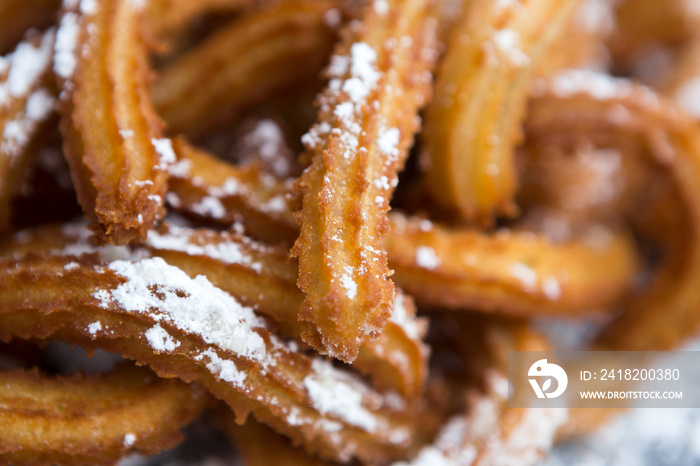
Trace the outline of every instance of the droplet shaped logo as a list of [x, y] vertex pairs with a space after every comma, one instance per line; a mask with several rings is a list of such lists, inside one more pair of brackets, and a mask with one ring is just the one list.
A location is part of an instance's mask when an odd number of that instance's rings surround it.
[[[556, 398], [563, 394], [568, 384], [568, 377], [563, 368], [558, 365], [552, 363], [548, 363], [546, 359], [541, 359], [532, 364], [528, 372], [529, 381], [535, 393], [538, 398]], [[557, 380], [556, 389], [550, 392], [552, 385], [552, 380]], [[537, 379], [542, 379], [546, 377], [541, 386]]]

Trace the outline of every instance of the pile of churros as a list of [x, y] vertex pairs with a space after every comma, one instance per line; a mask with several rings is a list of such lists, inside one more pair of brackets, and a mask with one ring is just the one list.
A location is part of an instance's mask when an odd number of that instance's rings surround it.
[[[608, 419], [608, 411], [508, 408], [507, 352], [552, 349], [547, 323], [569, 320], [587, 326], [581, 349], [662, 350], [676, 348], [700, 329], [700, 15], [691, 2], [634, 0], [64, 0], [5, 0], [0, 3], [0, 392], [0, 462], [12, 464], [113, 464], [129, 454], [154, 455], [183, 441], [182, 428], [205, 415], [231, 440], [245, 465], [505, 465], [537, 463], [560, 438], [587, 433]], [[69, 371], [69, 361], [47, 364], [54, 342], [119, 354], [117, 367], [92, 373]]]

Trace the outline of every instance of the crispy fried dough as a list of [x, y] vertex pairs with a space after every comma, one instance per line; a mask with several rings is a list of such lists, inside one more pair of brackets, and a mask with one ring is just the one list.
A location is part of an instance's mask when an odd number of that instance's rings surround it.
[[[593, 229], [592, 233], [557, 243], [542, 235], [529, 232], [485, 234], [471, 229], [451, 229], [424, 219], [408, 216], [397, 212], [389, 215], [390, 228], [384, 242], [396, 282], [427, 308], [443, 307], [519, 315], [571, 315], [593, 310], [611, 309], [629, 290], [639, 263], [634, 240], [622, 230]], [[237, 219], [255, 236], [275, 234], [274, 239], [282, 239], [295, 228], [285, 197], [285, 183], [261, 172], [254, 166], [235, 167], [202, 151], [195, 151], [177, 142], [178, 155], [183, 162], [176, 164], [168, 200], [171, 207], [187, 213], [195, 213], [226, 225]], [[220, 217], [200, 207], [217, 200], [225, 207], [219, 210], [227, 213]], [[611, 266], [602, 274], [594, 266], [602, 261]], [[268, 209], [272, 199], [279, 199], [279, 209]]]
[[[542, 145], [585, 137], [598, 147], [626, 147], [633, 143], [639, 156], [653, 167], [654, 175], [642, 188], [635, 202], [631, 202], [624, 213], [638, 235], [656, 243], [662, 255], [661, 263], [649, 284], [625, 305], [623, 314], [606, 330], [600, 343], [603, 347], [630, 350], [665, 350], [675, 347], [700, 329], [700, 322], [695, 311], [700, 304], [697, 285], [700, 281], [700, 245], [697, 240], [700, 230], [700, 204], [696, 189], [700, 184], [700, 138], [696, 121], [649, 89], [628, 81], [588, 72], [567, 72], [554, 77], [544, 89], [541, 97], [535, 100], [526, 126], [529, 144]], [[644, 194], [660, 192], [653, 181], [669, 179], [671, 184], [663, 184], [663, 195], [653, 197], [665, 201], [660, 204]]]
[[[53, 337], [90, 348], [98, 347], [151, 366], [160, 377], [178, 377], [188, 382], [198, 382], [229, 405], [242, 421], [249, 414], [324, 458], [346, 461], [353, 458], [370, 462], [383, 462], [398, 457], [414, 442], [412, 417], [400, 396], [385, 397], [349, 372], [334, 368], [328, 361], [299, 353], [297, 345], [284, 342], [269, 332], [263, 319], [201, 276], [194, 279], [159, 258], [102, 262], [96, 254], [77, 256], [45, 256], [30, 254], [0, 263], [0, 316], [4, 324], [0, 329], [0, 340]], [[108, 255], [117, 252], [108, 248], [103, 251]]]
[[147, 51], [139, 20], [142, 14], [137, 2], [125, 0], [107, 0], [96, 2], [85, 2], [75, 9], [63, 11], [57, 36], [54, 68], [62, 91], [60, 97], [61, 127], [64, 138], [64, 152], [70, 165], [72, 177], [80, 203], [98, 240], [120, 245], [142, 237], [164, 215], [163, 200], [167, 179], [166, 164], [174, 160], [170, 140], [161, 138], [161, 122], [153, 109], [148, 92], [150, 74], [147, 62]]
[[167, 121], [169, 133], [195, 137], [201, 135], [203, 131], [254, 104], [273, 92], [314, 77], [322, 67], [336, 37], [336, 32], [325, 19], [327, 12], [334, 9], [340, 14], [341, 1], [336, 0], [296, 0], [281, 2], [274, 2], [269, 6], [245, 14], [169, 64], [161, 72], [153, 87], [153, 100], [158, 113]]
[[126, 366], [109, 373], [97, 375], [49, 376], [36, 370], [20, 370], [0, 371], [0, 461], [16, 464], [111, 464], [131, 451], [153, 454], [176, 445], [182, 438], [179, 430], [199, 415], [210, 400], [204, 391], [176, 380], [159, 379], [149, 369]]
[[532, 70], [546, 48], [575, 8], [577, 0], [530, 0], [515, 2], [495, 2], [491, 0], [476, 0], [467, 3], [461, 23], [449, 41], [438, 75], [434, 97], [427, 109], [421, 161], [432, 197], [446, 210], [464, 221], [490, 227], [497, 215], [514, 216], [517, 210], [513, 199], [517, 185], [514, 150], [522, 138], [520, 127], [524, 116]]
[[390, 315], [394, 289], [382, 243], [388, 225], [386, 217], [391, 197], [419, 124], [418, 111], [427, 101], [431, 88], [431, 73], [436, 57], [435, 38], [436, 22], [430, 15], [429, 2], [422, 0], [390, 0], [382, 3], [386, 9], [367, 5], [361, 24], [351, 23], [344, 29], [343, 39], [334, 52], [328, 71], [330, 82], [318, 101], [319, 114], [317, 123], [304, 138], [308, 167], [295, 184], [295, 190], [301, 199], [301, 210], [296, 214], [301, 231], [291, 254], [299, 260], [299, 286], [306, 296], [298, 319], [313, 324], [313, 331], [303, 333], [304, 340], [318, 350], [347, 362], [354, 360], [363, 341], [378, 336]]
[[[296, 319], [303, 297], [296, 287], [297, 267], [287, 256], [287, 249], [264, 245], [237, 234], [164, 225], [149, 233], [146, 242], [139, 246], [135, 254], [161, 257], [171, 264], [180, 268], [192, 277], [204, 275], [216, 286], [229, 293], [244, 305], [255, 308], [258, 312], [272, 318], [283, 336], [296, 339], [301, 343], [300, 336], [306, 325]], [[427, 325], [426, 321], [415, 316], [416, 310], [411, 299], [399, 291], [396, 296], [390, 320], [380, 338], [363, 344], [353, 367], [360, 372], [371, 376], [376, 388], [383, 390], [393, 390], [413, 400], [421, 397], [427, 372], [428, 349], [423, 342]], [[39, 253], [64, 254], [97, 251], [114, 256], [121, 253], [115, 248], [94, 248], [87, 240], [88, 231], [78, 225], [71, 225], [24, 230], [0, 243], [0, 253], [7, 257], [20, 257], [30, 252]], [[123, 248], [121, 254], [129, 254]]]

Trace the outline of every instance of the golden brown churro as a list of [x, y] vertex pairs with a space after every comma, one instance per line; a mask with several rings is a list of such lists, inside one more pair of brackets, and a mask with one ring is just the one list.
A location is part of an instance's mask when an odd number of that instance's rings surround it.
[[164, 215], [163, 200], [167, 182], [166, 165], [175, 160], [170, 140], [161, 138], [161, 122], [152, 107], [148, 93], [149, 74], [146, 45], [140, 29], [141, 12], [137, 2], [122, 0], [109, 0], [97, 2], [82, 2], [73, 9], [66, 9], [62, 14], [57, 35], [54, 68], [60, 82], [61, 92], [60, 106], [64, 148], [80, 203], [98, 239], [116, 244], [122, 244], [145, 236], [147, 230]]
[[[402, 397], [381, 395], [349, 372], [340, 370], [318, 357], [308, 357], [299, 352], [296, 345], [286, 343], [269, 332], [263, 319], [201, 276], [194, 279], [159, 258], [102, 262], [97, 254], [43, 256], [30, 253], [1, 264], [3, 273], [0, 285], [1, 316], [4, 324], [0, 330], [0, 340], [53, 337], [89, 348], [98, 347], [148, 365], [162, 377], [178, 377], [188, 382], [197, 381], [233, 408], [242, 420], [249, 414], [307, 447], [309, 451], [326, 458], [346, 461], [351, 458], [379, 461], [400, 457], [402, 450], [413, 444], [413, 427]], [[100, 250], [107, 256], [117, 252], [113, 247]]]
[[196, 136], [209, 127], [249, 107], [271, 93], [314, 77], [323, 65], [335, 38], [335, 30], [326, 20], [327, 12], [333, 10], [340, 14], [341, 1], [332, 0], [296, 0], [276, 3], [233, 20], [228, 26], [166, 66], [153, 88], [153, 98], [157, 111], [166, 121], [170, 132]]
[[446, 54], [441, 63], [434, 97], [426, 112], [425, 143], [421, 150], [422, 162], [430, 192], [443, 208], [461, 219], [491, 226], [496, 215], [513, 216], [517, 211], [513, 198], [516, 187], [514, 148], [522, 139], [520, 128], [524, 115], [531, 72], [544, 51], [576, 6], [576, 1], [535, 0], [496, 2], [489, 0], [478, 0], [467, 3], [460, 25], [449, 40]]
[[314, 329], [303, 335], [304, 340], [318, 350], [346, 361], [353, 361], [363, 340], [377, 337], [389, 317], [394, 291], [382, 242], [387, 226], [386, 214], [392, 192], [398, 181], [397, 173], [402, 168], [419, 123], [416, 112], [426, 103], [430, 90], [430, 72], [436, 57], [434, 39], [436, 25], [428, 10], [429, 2], [421, 0], [383, 2], [380, 9], [371, 4], [366, 8], [361, 25], [350, 23], [343, 32], [343, 39], [334, 52], [328, 72], [331, 81], [319, 99], [319, 121], [305, 137], [309, 166], [297, 181], [295, 190], [301, 197], [302, 207], [297, 216], [302, 231], [291, 252], [299, 261], [299, 287], [306, 295], [299, 319], [313, 324]]
[[202, 412], [209, 399], [202, 390], [177, 381], [158, 378], [149, 369], [126, 366], [103, 375], [48, 376], [35, 370], [0, 371], [0, 460], [9, 464], [111, 464], [130, 451], [153, 454], [176, 445], [182, 438], [179, 430]]
[[696, 240], [700, 227], [700, 205], [696, 192], [700, 177], [700, 143], [696, 121], [647, 88], [624, 80], [618, 80], [599, 74], [578, 71], [556, 75], [543, 90], [544, 94], [534, 102], [527, 126], [529, 144], [544, 145], [553, 138], [559, 141], [585, 137], [598, 147], [626, 147], [635, 143], [638, 152], [653, 169], [659, 179], [669, 178], [673, 183], [663, 188], [673, 200], [669, 203], [656, 204], [647, 200], [643, 193], [655, 190], [652, 183], [645, 184], [637, 195], [629, 200], [624, 213], [640, 235], [658, 243], [663, 260], [651, 284], [636, 298], [626, 305], [623, 315], [607, 329], [602, 341], [605, 347], [632, 350], [660, 350], [672, 348], [696, 332], [700, 323], [694, 311], [698, 305], [697, 283], [700, 279], [700, 246]]
[[[631, 237], [623, 232], [614, 233], [604, 228], [595, 228], [577, 238], [558, 243], [538, 234], [527, 232], [486, 234], [467, 229], [450, 229], [426, 219], [408, 216], [397, 212], [389, 215], [389, 229], [384, 242], [390, 265], [395, 271], [395, 280], [424, 306], [477, 310], [515, 315], [568, 315], [607, 308], [617, 303], [629, 289], [638, 263], [636, 248]], [[255, 166], [235, 167], [202, 151], [193, 152], [176, 142], [180, 160], [191, 161], [173, 165], [171, 191], [168, 198], [170, 205], [183, 212], [194, 213], [227, 225], [238, 219], [253, 236], [274, 234], [276, 240], [287, 238], [288, 232], [295, 230], [289, 208], [285, 200], [285, 184], [263, 173]], [[602, 275], [593, 266], [602, 260], [611, 265]], [[213, 205], [218, 201], [225, 207], [207, 210], [198, 206]], [[267, 207], [275, 197], [279, 202], [275, 212]], [[222, 218], [216, 212], [226, 212]]]
[[[592, 349], [662, 350], [675, 348], [700, 330], [700, 192], [700, 151], [697, 42], [700, 17], [689, 1], [673, 0], [661, 11], [648, 0], [284, 0], [65, 0], [58, 12], [55, 0], [5, 0], [0, 8], [0, 109], [0, 462], [19, 464], [99, 464], [115, 462], [131, 451], [153, 454], [182, 440], [178, 430], [197, 416], [215, 416], [248, 464], [484, 465], [537, 463], [557, 438], [589, 432], [617, 410], [573, 411], [567, 423], [564, 410], [509, 408], [507, 386], [528, 382], [506, 379], [508, 352], [552, 349], [535, 329], [563, 316], [604, 323]], [[107, 351], [134, 361], [102, 375], [74, 374], [62, 344]], [[657, 89], [591, 71], [560, 71], [566, 67], [588, 67], [628, 75]]]

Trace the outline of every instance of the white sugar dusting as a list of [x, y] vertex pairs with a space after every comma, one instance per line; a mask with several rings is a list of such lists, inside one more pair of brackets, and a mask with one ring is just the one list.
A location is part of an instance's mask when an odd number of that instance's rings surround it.
[[17, 118], [6, 123], [3, 132], [0, 147], [4, 153], [6, 152], [13, 156], [21, 152], [29, 142], [33, 133], [37, 128], [39, 123], [45, 120], [52, 113], [55, 108], [55, 100], [51, 94], [46, 90], [42, 88], [31, 94], [27, 100], [24, 113], [20, 113]]
[[199, 203], [194, 203], [189, 207], [193, 212], [203, 216], [210, 216], [218, 219], [223, 218], [226, 214], [226, 209], [218, 198], [211, 196], [206, 196], [201, 199]]
[[609, 0], [584, 0], [581, 4], [577, 11], [575, 16], [577, 24], [586, 31], [603, 36], [606, 36], [615, 30], [616, 23], [615, 14], [613, 10], [613, 2]]
[[157, 351], [162, 352], [171, 352], [180, 345], [180, 341], [175, 340], [167, 331], [157, 324], [145, 332], [144, 335], [152, 348]]
[[387, 1], [385, 0], [374, 0], [373, 5], [374, 9], [377, 13], [381, 15], [385, 15], [389, 10], [389, 5]]
[[[362, 42], [357, 42], [350, 47], [349, 56], [336, 55], [331, 57], [327, 73], [330, 79], [326, 93], [321, 99], [321, 110], [333, 114], [339, 127], [333, 128], [326, 122], [316, 124], [302, 137], [302, 141], [307, 149], [311, 150], [326, 142], [326, 137], [330, 134], [337, 135], [340, 142], [339, 146], [345, 159], [353, 160], [358, 151], [367, 149], [360, 146], [359, 139], [362, 129], [358, 121], [359, 115], [369, 96], [376, 88], [381, 76], [375, 65], [377, 58], [377, 53], [371, 46]], [[340, 98], [344, 94], [348, 100]]]
[[567, 98], [586, 93], [596, 100], [607, 101], [628, 96], [635, 92], [638, 99], [641, 104], [652, 106], [657, 106], [659, 102], [657, 95], [647, 87], [640, 85], [636, 85], [628, 79], [613, 77], [609, 75], [589, 70], [563, 70], [547, 80], [537, 80], [533, 86], [533, 95], [538, 96], [549, 90], [558, 97]]
[[377, 145], [381, 153], [390, 159], [397, 159], [400, 153], [398, 147], [400, 139], [400, 131], [396, 128], [381, 129], [377, 139]]
[[129, 447], [133, 446], [136, 440], [136, 436], [135, 435], [131, 433], [127, 433], [124, 437], [123, 442], [124, 446]]
[[526, 465], [535, 464], [547, 452], [551, 450], [556, 432], [568, 420], [568, 411], [564, 408], [534, 408], [524, 410], [523, 418], [497, 448], [490, 448], [483, 457], [484, 464], [495, 464], [512, 465], [519, 464]]
[[[270, 119], [264, 119], [259, 121], [253, 130], [244, 137], [242, 143], [248, 150], [252, 151], [271, 169], [272, 173], [281, 178], [289, 176], [292, 170], [292, 156], [284, 140], [284, 135], [281, 129], [276, 122]], [[247, 157], [246, 160], [253, 157]]]
[[524, 264], [520, 263], [516, 263], [511, 266], [510, 272], [512, 276], [519, 280], [527, 291], [533, 291], [537, 283], [538, 277], [536, 271], [530, 267]]
[[350, 299], [354, 299], [357, 294], [357, 285], [353, 277], [353, 271], [351, 267], [345, 266], [343, 275], [340, 278], [341, 285], [346, 291], [346, 296]]
[[542, 284], [542, 290], [544, 294], [548, 299], [553, 301], [558, 300], [561, 296], [561, 288], [558, 280], [554, 277], [545, 277]]
[[170, 176], [184, 178], [188, 176], [192, 168], [193, 164], [191, 160], [187, 159], [182, 159], [177, 162], [169, 165], [168, 168], [168, 173]]
[[92, 15], [97, 12], [98, 6], [97, 0], [81, 0], [80, 6], [80, 10], [82, 14], [87, 15]]
[[169, 138], [162, 138], [158, 139], [154, 138], [151, 141], [156, 151], [160, 156], [160, 163], [166, 165], [171, 164], [176, 162], [177, 158], [173, 149], [172, 142]]
[[[202, 275], [192, 278], [179, 268], [168, 264], [161, 258], [140, 258], [138, 252], [132, 252], [129, 260], [114, 260], [101, 271], [111, 270], [124, 281], [113, 289], [95, 289], [92, 295], [98, 305], [113, 312], [137, 313], [152, 321], [150, 328], [144, 332], [144, 338], [155, 351], [170, 352], [183, 345], [172, 336], [176, 334], [193, 335], [207, 345], [192, 356], [220, 379], [239, 389], [246, 390], [247, 376], [227, 354], [254, 361], [260, 365], [262, 371], [279, 363], [279, 357], [297, 350], [296, 346], [285, 343], [272, 335], [262, 337], [260, 332], [266, 327], [264, 320], [249, 307], [242, 306], [235, 298], [213, 285]], [[319, 358], [311, 358], [311, 369], [303, 375], [303, 385], [315, 409], [322, 415], [330, 415], [332, 419], [323, 417], [316, 422], [316, 428], [341, 430], [344, 422], [372, 432], [385, 434], [390, 437], [389, 441], [399, 444], [406, 442], [410, 434], [407, 429], [398, 428], [390, 431], [386, 421], [372, 412], [366, 406], [391, 408], [402, 404], [387, 399], [375, 392], [359, 377], [336, 368], [330, 363]], [[76, 238], [75, 248], [90, 234], [83, 223], [65, 226], [63, 235]], [[180, 238], [155, 237], [154, 241], [189, 248]], [[94, 335], [104, 327], [99, 321], [88, 325], [87, 331]], [[314, 422], [298, 413], [294, 421], [300, 423]], [[105, 248], [92, 246], [99, 252]], [[355, 447], [345, 446], [350, 452]]]
[[62, 18], [56, 35], [56, 39], [54, 49], [54, 71], [60, 77], [67, 80], [73, 77], [77, 64], [77, 49], [80, 30], [79, 23], [79, 15], [70, 11], [64, 14]]
[[355, 88], [353, 94], [348, 96], [357, 104], [361, 104], [363, 101], [376, 85], [381, 76], [375, 66], [377, 55], [376, 51], [366, 43], [360, 42], [352, 45], [350, 49], [350, 73], [351, 77], [348, 81], [355, 79], [354, 84], [359, 84], [361, 88]]
[[208, 242], [204, 244], [198, 244], [195, 242], [196, 234], [196, 230], [175, 226], [170, 226], [167, 233], [162, 234], [154, 230], [149, 231], [147, 237], [148, 245], [159, 250], [169, 250], [185, 252], [189, 255], [200, 256], [206, 256], [230, 264], [242, 264], [247, 266], [258, 272], [262, 271], [262, 264], [253, 260], [253, 258], [243, 249], [242, 245], [234, 241]]
[[207, 368], [211, 373], [216, 375], [223, 380], [232, 384], [238, 387], [243, 387], [243, 383], [247, 376], [244, 372], [239, 370], [233, 361], [220, 358], [212, 349], [208, 349], [194, 358], [197, 360], [203, 360], [204, 357], [208, 357], [209, 361], [206, 365]]
[[525, 409], [519, 420], [507, 434], [502, 432], [499, 425], [500, 406], [504, 401], [504, 395], [498, 385], [508, 384], [502, 375], [493, 372], [486, 375], [490, 393], [471, 399], [470, 408], [467, 415], [456, 416], [448, 420], [440, 430], [433, 444], [422, 448], [411, 462], [395, 462], [393, 466], [467, 466], [475, 463], [487, 465], [533, 465], [550, 450], [557, 430], [568, 418], [567, 409]]
[[123, 129], [119, 130], [119, 132], [120, 136], [125, 140], [128, 139], [133, 138], [135, 134], [133, 130], [129, 129]]
[[416, 262], [418, 266], [428, 269], [433, 269], [441, 265], [441, 260], [436, 254], [432, 247], [425, 246], [421, 246], [416, 249]]
[[123, 308], [130, 312], [148, 313], [158, 321], [167, 321], [184, 331], [201, 335], [205, 342], [232, 351], [241, 356], [258, 361], [264, 361], [266, 350], [264, 341], [252, 328], [257, 327], [264, 327], [264, 323], [250, 308], [242, 306], [233, 297], [211, 284], [207, 278], [201, 275], [193, 279], [180, 269], [168, 264], [160, 258], [151, 258], [133, 262], [117, 260], [111, 263], [108, 267], [128, 280], [112, 291], [99, 290], [94, 296], [107, 306], [114, 300]]
[[329, 362], [316, 358], [311, 365], [315, 372], [304, 379], [304, 384], [313, 406], [320, 412], [324, 414], [334, 414], [350, 424], [360, 427], [368, 431], [373, 431], [377, 426], [377, 419], [362, 406], [363, 393], [360, 386], [350, 379], [344, 380], [339, 378]]
[[689, 80], [682, 84], [674, 94], [674, 99], [680, 107], [690, 114], [695, 117], [700, 118], [700, 77], [696, 77]]
[[42, 77], [50, 65], [54, 38], [54, 30], [50, 29], [42, 38], [40, 44], [36, 46], [27, 41], [23, 41], [16, 47], [15, 51], [6, 58], [6, 64], [9, 68], [8, 76], [6, 81], [0, 85], [0, 105], [4, 104], [4, 100], [8, 97], [20, 98], [26, 96]]
[[92, 335], [94, 335], [101, 330], [102, 330], [102, 325], [100, 321], [97, 321], [90, 324], [89, 324], [87, 328], [89, 333]]
[[512, 65], [519, 67], [523, 67], [529, 65], [530, 61], [529, 57], [521, 50], [521, 41], [520, 36], [516, 31], [509, 29], [499, 30], [494, 36], [493, 41], [497, 50], [507, 58]]
[[414, 340], [420, 340], [422, 337], [422, 331], [415, 316], [409, 315], [405, 306], [405, 296], [401, 293], [397, 293], [395, 294], [393, 311], [390, 319], [401, 327], [408, 337]]

